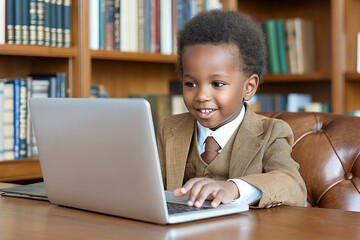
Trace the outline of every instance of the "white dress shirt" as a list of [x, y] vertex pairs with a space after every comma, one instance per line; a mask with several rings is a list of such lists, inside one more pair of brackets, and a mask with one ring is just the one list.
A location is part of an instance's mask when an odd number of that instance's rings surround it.
[[[245, 116], [245, 106], [243, 106], [239, 115], [232, 121], [219, 128], [214, 131], [208, 128], [203, 127], [198, 121], [197, 124], [198, 134], [197, 141], [197, 145], [199, 153], [202, 154], [205, 150], [205, 140], [208, 136], [212, 136], [215, 140], [220, 146], [221, 148], [219, 152], [224, 148], [231, 137], [239, 126], [243, 120]], [[240, 197], [234, 201], [238, 202], [239, 201], [244, 202], [248, 204], [255, 202], [261, 198], [262, 193], [259, 189], [252, 185], [242, 180], [238, 179], [230, 179], [227, 181], [233, 181], [237, 186], [240, 193]]]

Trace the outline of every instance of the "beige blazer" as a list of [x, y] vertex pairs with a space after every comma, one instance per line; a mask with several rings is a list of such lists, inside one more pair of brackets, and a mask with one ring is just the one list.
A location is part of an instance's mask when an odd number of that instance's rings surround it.
[[[264, 117], [253, 112], [249, 105], [246, 105], [246, 114], [236, 134], [230, 160], [229, 178], [239, 178], [249, 183], [258, 188], [262, 191], [262, 196], [258, 204], [259, 208], [268, 207], [272, 207], [283, 204], [286, 205], [301, 206], [305, 205], [307, 193], [305, 184], [298, 171], [299, 166], [290, 156], [292, 150], [293, 140], [293, 136], [292, 131], [288, 124], [281, 120]], [[159, 131], [158, 138], [158, 148], [162, 173], [164, 184], [166, 189], [171, 191], [182, 186], [183, 182], [188, 153], [189, 153], [192, 136], [195, 128], [196, 121], [190, 113], [183, 114], [172, 116], [164, 121]]]

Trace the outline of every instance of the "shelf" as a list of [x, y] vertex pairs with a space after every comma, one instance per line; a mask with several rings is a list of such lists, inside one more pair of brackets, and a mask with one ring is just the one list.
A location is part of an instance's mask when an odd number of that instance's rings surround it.
[[349, 72], [345, 74], [345, 79], [348, 81], [360, 81], [360, 74], [356, 72]]
[[141, 62], [162, 63], [175, 63], [177, 59], [177, 55], [173, 54], [174, 55], [167, 55], [156, 53], [133, 52], [124, 52], [113, 50], [115, 51], [99, 50], [91, 50], [91, 55], [92, 59], [114, 60], [130, 61]]
[[38, 158], [28, 158], [24, 159], [20, 159], [16, 160], [4, 161], [0, 162], [0, 182], [13, 181], [17, 181], [34, 179], [38, 179], [42, 178], [42, 175], [40, 166]]
[[0, 45], [0, 55], [27, 56], [43, 57], [62, 58], [71, 58], [76, 56], [77, 54], [77, 49], [73, 47], [72, 48], [68, 48], [48, 47], [44, 46], [22, 45], [10, 45], [6, 44], [4, 45]]
[[285, 83], [292, 82], [330, 82], [331, 77], [329, 73], [321, 73], [315, 72], [315, 73], [295, 74], [265, 74], [263, 77], [263, 82], [266, 83], [281, 82]]

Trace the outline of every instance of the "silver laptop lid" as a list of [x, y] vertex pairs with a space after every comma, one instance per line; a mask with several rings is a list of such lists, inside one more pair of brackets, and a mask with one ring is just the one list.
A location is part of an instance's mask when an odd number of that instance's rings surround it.
[[149, 102], [143, 99], [71, 99], [47, 98], [45, 99], [30, 99], [30, 107], [34, 130], [39, 151], [39, 157], [48, 196], [50, 201], [57, 204], [136, 219], [159, 223], [167, 223], [167, 212], [159, 162]]

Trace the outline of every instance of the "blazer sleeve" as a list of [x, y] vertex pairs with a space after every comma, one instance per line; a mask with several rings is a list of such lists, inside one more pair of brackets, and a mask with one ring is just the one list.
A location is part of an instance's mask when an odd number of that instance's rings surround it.
[[291, 129], [288, 124], [278, 119], [272, 127], [271, 133], [265, 144], [262, 159], [263, 169], [263, 173], [259, 174], [251, 174], [240, 178], [256, 187], [262, 191], [262, 196], [258, 203], [258, 208], [272, 207], [280, 205], [305, 206], [307, 194], [305, 184], [299, 172], [299, 164], [294, 161], [291, 156], [293, 141], [293, 134]]
[[157, 145], [159, 157], [160, 164], [162, 177], [163, 181], [164, 189], [166, 185], [166, 175], [165, 156], [165, 151], [164, 132], [164, 121], [163, 121], [159, 129], [157, 137]]

